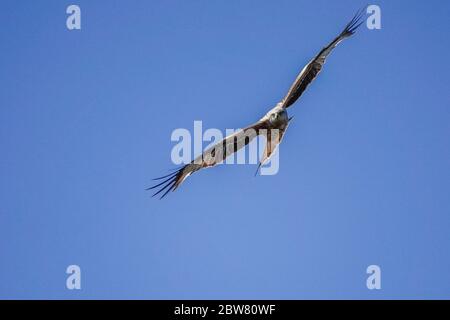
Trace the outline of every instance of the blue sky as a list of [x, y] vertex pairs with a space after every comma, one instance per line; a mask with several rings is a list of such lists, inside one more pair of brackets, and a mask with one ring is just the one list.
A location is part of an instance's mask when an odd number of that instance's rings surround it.
[[[0, 298], [65, 299], [92, 298], [201, 299], [408, 298], [450, 298], [450, 157], [449, 60], [449, 1], [376, 1], [382, 11], [382, 30], [363, 29], [336, 49], [329, 58], [323, 71], [289, 113], [295, 116], [281, 145], [278, 175], [253, 177], [256, 165], [221, 166], [194, 174], [176, 191], [160, 202], [144, 190], [154, 178], [170, 169], [171, 132], [178, 127], [192, 129], [194, 120], [202, 120], [205, 128], [239, 128], [254, 122], [282, 98], [301, 67], [335, 36], [364, 1], [76, 1], [82, 12], [82, 30], [70, 32], [65, 26], [67, 1], [2, 1], [0, 13], [2, 46], [0, 84]], [[78, 264], [82, 271], [82, 290], [66, 290], [66, 266]], [[382, 290], [366, 289], [366, 266], [378, 264], [382, 271]]]

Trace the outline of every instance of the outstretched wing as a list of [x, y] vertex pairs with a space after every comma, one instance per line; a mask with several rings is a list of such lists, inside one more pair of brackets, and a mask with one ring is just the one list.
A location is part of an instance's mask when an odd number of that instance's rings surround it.
[[165, 180], [147, 189], [148, 190], [159, 188], [153, 195], [154, 196], [162, 193], [161, 199], [166, 196], [168, 192], [176, 190], [185, 179], [193, 173], [201, 169], [214, 166], [224, 161], [228, 157], [247, 145], [256, 137], [260, 134], [260, 130], [266, 128], [267, 120], [260, 121], [244, 129], [238, 131], [226, 137], [221, 141], [206, 150], [199, 156], [190, 163], [165, 176], [154, 179], [155, 180]]
[[340, 42], [354, 34], [356, 30], [363, 22], [363, 17], [365, 10], [365, 8], [357, 12], [351, 21], [347, 24], [345, 28], [333, 41], [320, 51], [318, 55], [306, 65], [300, 73], [284, 98], [281, 102], [282, 108], [288, 108], [301, 96], [308, 86], [317, 76], [321, 70], [327, 57], [330, 53]]

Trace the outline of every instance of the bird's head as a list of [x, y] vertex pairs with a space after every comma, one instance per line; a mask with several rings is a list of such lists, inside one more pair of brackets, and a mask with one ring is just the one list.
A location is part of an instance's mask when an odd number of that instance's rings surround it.
[[287, 111], [284, 109], [280, 109], [273, 112], [269, 115], [269, 121], [274, 128], [278, 128], [285, 127], [287, 124], [289, 120], [288, 119]]

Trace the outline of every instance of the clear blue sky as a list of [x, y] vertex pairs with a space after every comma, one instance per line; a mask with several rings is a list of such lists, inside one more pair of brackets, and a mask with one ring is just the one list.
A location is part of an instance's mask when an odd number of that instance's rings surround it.
[[[364, 2], [352, 1], [39, 1], [1, 1], [0, 10], [2, 49], [0, 64], [0, 298], [288, 298], [450, 298], [450, 172], [449, 27], [450, 5], [448, 1], [376, 1], [382, 10], [382, 31], [364, 29], [333, 52], [319, 77], [290, 111], [295, 117], [280, 148], [280, 172], [274, 176], [253, 177], [256, 165], [221, 166], [192, 175], [179, 190], [160, 202], [145, 191], [152, 179], [170, 169], [171, 132], [176, 128], [192, 128], [194, 120], [203, 120], [205, 127], [238, 128], [254, 122], [281, 99], [302, 66], [333, 38]], [[82, 9], [82, 31], [67, 31], [65, 7], [76, 2]], [[372, 292], [366, 288], [366, 268], [373, 263], [382, 268], [382, 290]], [[82, 291], [66, 290], [67, 265], [78, 264], [82, 271]]]

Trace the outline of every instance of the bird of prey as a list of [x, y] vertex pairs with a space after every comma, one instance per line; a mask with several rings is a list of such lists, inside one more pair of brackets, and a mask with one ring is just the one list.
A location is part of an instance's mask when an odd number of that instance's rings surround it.
[[258, 170], [261, 165], [267, 161], [281, 141], [292, 118], [288, 117], [287, 109], [295, 103], [321, 71], [327, 57], [336, 46], [345, 39], [353, 35], [357, 29], [363, 22], [365, 8], [358, 11], [340, 34], [317, 54], [301, 71], [297, 77], [284, 98], [272, 109], [257, 122], [226, 137], [221, 141], [206, 150], [191, 162], [174, 171], [170, 174], [154, 179], [155, 180], [164, 180], [146, 190], [160, 188], [152, 196], [162, 194], [160, 199], [166, 196], [168, 192], [176, 190], [185, 179], [193, 173], [201, 169], [214, 166], [219, 163], [223, 162], [228, 156], [236, 152], [247, 145], [257, 136], [261, 135], [266, 138], [266, 146], [262, 158], [259, 163]]

